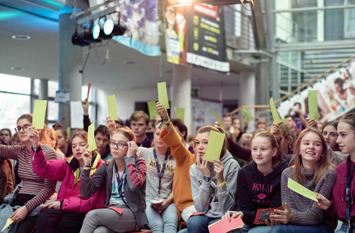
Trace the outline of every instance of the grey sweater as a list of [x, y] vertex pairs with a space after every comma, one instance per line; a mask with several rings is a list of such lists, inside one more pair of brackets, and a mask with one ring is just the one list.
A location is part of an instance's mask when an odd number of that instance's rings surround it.
[[[307, 198], [291, 190], [287, 186], [288, 178], [293, 179], [293, 167], [289, 167], [283, 171], [281, 179], [281, 197], [283, 205], [286, 201], [290, 207], [293, 214], [293, 218], [290, 222], [290, 224], [297, 225], [316, 225], [321, 223], [326, 224], [335, 229], [336, 225], [336, 221], [327, 217], [322, 209], [315, 207], [314, 201]], [[314, 173], [306, 171], [302, 166], [302, 170], [305, 175], [306, 180], [303, 186], [313, 191], [321, 194], [328, 199], [330, 199], [332, 192], [336, 179], [336, 170], [327, 170], [325, 175], [318, 182], [314, 188], [312, 185]]]
[[190, 169], [190, 173], [192, 193], [195, 208], [197, 212], [205, 212], [206, 217], [217, 218], [223, 216], [227, 210], [233, 209], [237, 209], [237, 175], [240, 167], [237, 161], [233, 159], [230, 153], [227, 151], [221, 160], [224, 165], [224, 169], [223, 174], [225, 181], [225, 185], [221, 188], [216, 185], [216, 174], [211, 166], [211, 181], [209, 182], [204, 181], [202, 172], [199, 169], [196, 164], [193, 164]]

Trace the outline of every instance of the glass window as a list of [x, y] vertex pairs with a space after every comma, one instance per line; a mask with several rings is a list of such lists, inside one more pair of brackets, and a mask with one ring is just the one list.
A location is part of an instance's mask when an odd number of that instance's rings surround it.
[[27, 77], [15, 76], [14, 75], [0, 74], [0, 83], [1, 83], [0, 87], [0, 91], [9, 92], [19, 93], [24, 94], [30, 94], [31, 90], [31, 79]]
[[48, 81], [48, 97], [50, 97], [54, 98], [57, 90], [58, 90], [58, 82], [54, 81]]
[[47, 113], [47, 117], [48, 121], [57, 121], [58, 117], [58, 107], [59, 109], [58, 103], [56, 103], [53, 101], [48, 101]]
[[[24, 95], [13, 94], [3, 93], [0, 92], [1, 105], [0, 106], [0, 128], [8, 128], [15, 134], [14, 129], [17, 125], [17, 118], [24, 114], [30, 113], [30, 96]], [[3, 88], [3, 85], [0, 86]]]

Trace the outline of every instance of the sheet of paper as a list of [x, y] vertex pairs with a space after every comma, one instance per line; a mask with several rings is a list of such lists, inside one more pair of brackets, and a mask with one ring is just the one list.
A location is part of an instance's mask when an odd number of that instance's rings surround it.
[[318, 108], [317, 91], [318, 90], [308, 90], [308, 101], [309, 117], [310, 117], [314, 119], [319, 119]]
[[317, 202], [319, 201], [316, 198], [316, 193], [308, 189], [290, 178], [288, 178], [288, 188], [301, 195]]
[[161, 83], [157, 83], [158, 95], [159, 102], [162, 104], [165, 109], [169, 109], [170, 108], [169, 103], [168, 95], [167, 91], [166, 82], [159, 82]]
[[96, 149], [97, 149], [97, 147], [94, 136], [95, 126], [95, 122], [93, 122], [88, 128], [88, 142], [89, 146], [88, 149], [92, 151]]
[[76, 129], [82, 129], [83, 127], [83, 116], [84, 114], [83, 109], [81, 103], [81, 101], [71, 101], [70, 104], [70, 123], [71, 128]]
[[124, 211], [124, 210], [118, 207], [111, 206], [107, 207], [115, 211], [121, 215]]
[[241, 109], [241, 111], [242, 115], [247, 118], [245, 119], [249, 122], [253, 120], [254, 119], [251, 114], [248, 108], [244, 107]]
[[210, 233], [226, 233], [232, 230], [243, 227], [244, 225], [244, 223], [240, 217], [241, 216], [239, 216], [235, 218], [231, 218], [230, 221], [226, 218], [220, 220], [208, 226]]
[[1, 231], [2, 232], [13, 223], [13, 220], [10, 218], [8, 218], [5, 225]]
[[115, 95], [110, 95], [112, 96], [108, 96], [107, 99], [109, 115], [112, 120], [118, 120], [118, 118], [119, 120], [117, 111]]
[[47, 104], [47, 100], [35, 100], [34, 104], [33, 117], [33, 121], [32, 123], [36, 130], [37, 129], [43, 129], [45, 118]]
[[148, 109], [150, 118], [151, 120], [155, 119], [153, 118], [158, 115], [156, 107], [156, 102], [154, 101], [150, 101], [148, 102], [147, 103]]
[[270, 107], [272, 114], [274, 122], [277, 124], [281, 122], [281, 120], [275, 106], [274, 101], [272, 96], [270, 99]]
[[205, 153], [204, 160], [206, 160], [214, 163], [213, 159], [219, 159], [220, 157], [221, 152], [225, 136], [225, 134], [214, 131], [210, 131], [210, 133], [207, 146]]
[[176, 118], [182, 120], [184, 123], [185, 113], [185, 108], [177, 108], [176, 113]]
[[220, 127], [224, 130], [225, 130], [224, 123], [223, 125], [223, 120], [220, 118], [216, 112], [210, 109], [210, 110], [215, 116], [218, 122]]

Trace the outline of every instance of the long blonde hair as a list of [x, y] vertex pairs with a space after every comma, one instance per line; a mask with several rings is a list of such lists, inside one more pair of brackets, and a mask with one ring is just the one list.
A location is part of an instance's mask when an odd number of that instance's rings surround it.
[[321, 157], [320, 158], [318, 162], [318, 166], [315, 170], [312, 185], [315, 186], [324, 175], [325, 174], [327, 170], [333, 170], [335, 169], [335, 165], [331, 163], [328, 154], [327, 146], [324, 138], [320, 132], [318, 130], [310, 128], [307, 128], [300, 133], [298, 138], [297, 139], [295, 144], [294, 151], [290, 164], [294, 164], [291, 166], [294, 168], [293, 177], [294, 180], [303, 185], [306, 179], [304, 174], [301, 169], [302, 165], [302, 160], [300, 152], [300, 148], [301, 142], [304, 136], [312, 132], [319, 136], [321, 140], [322, 148], [323, 148]]

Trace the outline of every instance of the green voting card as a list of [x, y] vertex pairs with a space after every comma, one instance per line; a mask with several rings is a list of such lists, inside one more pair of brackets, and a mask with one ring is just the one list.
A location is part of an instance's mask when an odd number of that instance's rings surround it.
[[33, 119], [32, 125], [36, 128], [34, 129], [43, 129], [45, 118], [46, 109], [47, 105], [47, 100], [35, 100], [34, 104]]
[[112, 96], [107, 97], [108, 107], [109, 115], [112, 120], [118, 120], [118, 118], [119, 120], [117, 111], [115, 95], [110, 95]]
[[274, 122], [277, 124], [281, 122], [281, 120], [276, 109], [273, 98], [272, 96], [270, 99], [270, 106]]
[[318, 107], [317, 94], [317, 90], [308, 90], [308, 99], [309, 117], [319, 120]]
[[210, 133], [207, 146], [205, 153], [204, 160], [209, 161], [214, 163], [213, 159], [220, 159], [220, 156], [224, 140], [225, 136], [225, 134], [218, 132], [214, 131], [210, 131]]
[[157, 83], [158, 93], [158, 97], [159, 101], [163, 106], [165, 109], [169, 109], [170, 108], [169, 104], [168, 95], [167, 91], [166, 82], [159, 82], [161, 83]]
[[225, 130], [224, 123], [223, 125], [223, 120], [220, 118], [216, 112], [210, 109], [210, 110], [215, 116], [218, 122], [220, 127], [224, 130]]
[[95, 150], [96, 148], [97, 150], [97, 147], [94, 136], [95, 124], [95, 122], [93, 122], [88, 128], [88, 141], [89, 147], [87, 148], [91, 151]]
[[288, 188], [301, 195], [317, 202], [319, 201], [316, 198], [316, 193], [308, 189], [290, 178], [288, 178]]
[[150, 101], [148, 102], [147, 103], [148, 109], [150, 118], [151, 120], [155, 119], [153, 118], [158, 115], [156, 107], [156, 102], [154, 101]]
[[185, 113], [185, 108], [177, 108], [176, 113], [176, 118], [181, 120], [184, 121]]
[[249, 122], [253, 120], [254, 119], [251, 114], [248, 108], [244, 107], [241, 109], [241, 111], [242, 115], [247, 118], [245, 119]]

